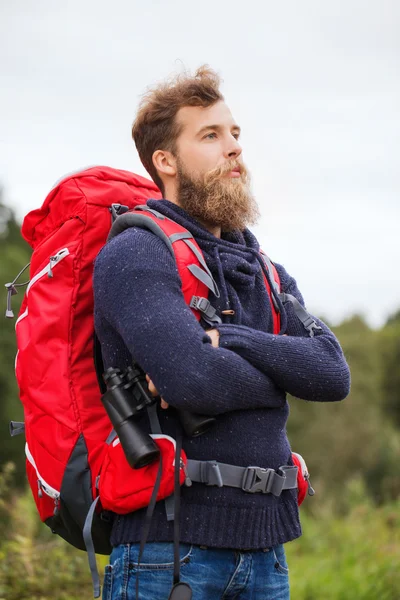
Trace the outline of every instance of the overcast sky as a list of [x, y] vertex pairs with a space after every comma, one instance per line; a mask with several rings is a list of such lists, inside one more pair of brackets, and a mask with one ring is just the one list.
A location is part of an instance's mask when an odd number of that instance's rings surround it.
[[296, 277], [309, 309], [336, 322], [356, 312], [362, 312], [375, 327], [383, 323], [389, 314], [400, 308], [400, 34], [400, 2], [396, 0], [311, 0], [261, 1], [121, 0], [73, 0], [59, 3], [51, 0], [0, 0], [0, 178], [7, 200], [21, 219], [26, 212], [41, 205], [52, 184], [65, 173], [98, 163], [144, 173], [129, 133], [139, 98], [145, 88], [184, 66], [192, 70], [206, 62], [224, 78], [223, 93], [242, 129], [243, 156], [252, 175], [253, 187], [263, 216], [255, 231], [265, 251]]

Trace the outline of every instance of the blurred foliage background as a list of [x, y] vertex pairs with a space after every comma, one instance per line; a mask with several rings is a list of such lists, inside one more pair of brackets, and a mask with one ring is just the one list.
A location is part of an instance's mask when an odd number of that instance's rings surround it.
[[[306, 458], [317, 495], [306, 500], [302, 507], [303, 537], [286, 545], [291, 576], [292, 598], [298, 600], [399, 600], [400, 591], [400, 310], [379, 330], [372, 330], [362, 316], [355, 316], [333, 328], [342, 345], [352, 372], [351, 396], [342, 403], [322, 404], [290, 399], [291, 410], [288, 432], [293, 448]], [[3, 319], [0, 333], [0, 600], [80, 600], [92, 597], [91, 581], [85, 554], [52, 535], [48, 528], [40, 523], [29, 492], [26, 488], [23, 435], [12, 439], [8, 433], [8, 421], [23, 419], [14, 373], [15, 344], [14, 319]], [[30, 258], [30, 248], [20, 237], [20, 227], [0, 191], [0, 282], [10, 282]], [[23, 290], [12, 301], [15, 315], [23, 296]], [[103, 569], [107, 558], [99, 557], [99, 564]]]

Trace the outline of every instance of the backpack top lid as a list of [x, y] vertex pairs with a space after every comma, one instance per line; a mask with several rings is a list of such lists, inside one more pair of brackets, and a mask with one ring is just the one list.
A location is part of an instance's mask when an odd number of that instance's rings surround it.
[[80, 218], [85, 224], [87, 217], [87, 205], [109, 206], [114, 203], [124, 204], [128, 199], [136, 204], [145, 203], [149, 198], [160, 199], [162, 194], [154, 182], [139, 175], [126, 171], [103, 166], [97, 166], [69, 175], [56, 184], [47, 196], [41, 208], [29, 212], [24, 219], [21, 232], [25, 240], [34, 248], [48, 235], [66, 221], [72, 218]]

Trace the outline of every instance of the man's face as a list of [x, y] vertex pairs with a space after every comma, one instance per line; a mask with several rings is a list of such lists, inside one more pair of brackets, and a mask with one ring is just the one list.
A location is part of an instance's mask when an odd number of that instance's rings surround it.
[[258, 215], [258, 208], [250, 191], [248, 174], [242, 160], [242, 150], [238, 140], [240, 133], [240, 128], [234, 121], [229, 108], [221, 101], [208, 108], [194, 107], [184, 107], [178, 111], [177, 122], [181, 127], [181, 133], [177, 140], [176, 156], [177, 160], [177, 201], [190, 214], [204, 223], [220, 227], [225, 231], [243, 230], [247, 224], [254, 223]]
[[181, 158], [186, 170], [195, 175], [200, 175], [223, 165], [230, 159], [235, 158], [238, 163], [242, 163], [241, 154], [242, 150], [238, 140], [240, 133], [240, 127], [236, 124], [228, 107], [222, 100], [208, 108], [196, 107], [185, 107], [180, 109], [177, 114], [176, 120], [182, 131], [177, 141], [178, 154]]

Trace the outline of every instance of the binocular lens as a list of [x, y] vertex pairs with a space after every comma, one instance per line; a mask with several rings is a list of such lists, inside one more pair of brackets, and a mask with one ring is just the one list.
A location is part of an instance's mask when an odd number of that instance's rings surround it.
[[137, 469], [144, 467], [159, 459], [160, 453], [160, 452], [157, 446], [155, 450], [148, 451], [145, 455], [144, 452], [138, 459], [135, 463], [134, 468]]
[[129, 419], [120, 424], [116, 430], [128, 462], [131, 467], [137, 469], [147, 465], [159, 458], [160, 452], [159, 448], [152, 438], [141, 430], [139, 425], [134, 422], [134, 419]]
[[190, 437], [196, 437], [203, 434], [210, 429], [215, 422], [215, 418], [196, 414], [179, 408], [178, 412], [179, 418], [186, 435]]

